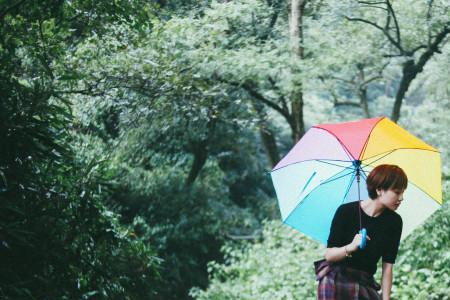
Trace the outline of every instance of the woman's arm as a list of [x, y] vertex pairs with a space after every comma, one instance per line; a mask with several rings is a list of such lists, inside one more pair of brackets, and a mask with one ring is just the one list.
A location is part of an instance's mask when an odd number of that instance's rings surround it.
[[382, 300], [389, 300], [391, 291], [393, 275], [393, 264], [389, 263], [383, 262], [382, 267], [382, 280], [381, 284], [382, 290]]
[[325, 259], [329, 262], [338, 262], [346, 258], [348, 256], [346, 255], [351, 255], [351, 252], [347, 249], [349, 249], [348, 246], [350, 245], [345, 245], [347, 246], [339, 247], [327, 248], [325, 254]]
[[[327, 248], [325, 254], [325, 259], [329, 262], [338, 262], [344, 259], [348, 256], [351, 256], [351, 253], [355, 252], [358, 248], [361, 243], [362, 239], [362, 235], [360, 234], [356, 234], [352, 242], [349, 244], [342, 247], [337, 247]], [[370, 236], [366, 236], [367, 239], [370, 240]]]

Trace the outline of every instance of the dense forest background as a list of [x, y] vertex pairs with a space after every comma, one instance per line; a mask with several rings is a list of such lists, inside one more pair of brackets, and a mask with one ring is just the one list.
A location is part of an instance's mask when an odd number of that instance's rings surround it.
[[320, 1], [302, 0], [187, 0], [131, 1], [57, 0], [0, 0], [0, 299], [313, 299], [315, 286], [312, 262], [323, 254], [323, 247], [282, 224], [269, 174], [272, 167], [313, 124], [354, 120], [385, 115], [442, 152], [444, 206], [404, 241], [395, 270], [393, 299], [450, 299], [450, 208], [448, 204], [450, 171], [450, 3], [446, 0], [383, 0], [371, 1], [341, 0]]

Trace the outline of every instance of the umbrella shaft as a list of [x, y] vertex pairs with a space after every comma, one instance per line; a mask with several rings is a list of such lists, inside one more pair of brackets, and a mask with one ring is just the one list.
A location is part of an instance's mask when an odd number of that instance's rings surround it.
[[[357, 179], [358, 189], [358, 201], [361, 202], [360, 189], [360, 167], [361, 166], [357, 165], [356, 175]], [[360, 230], [362, 230], [361, 212], [361, 205], [359, 202], [359, 216]]]

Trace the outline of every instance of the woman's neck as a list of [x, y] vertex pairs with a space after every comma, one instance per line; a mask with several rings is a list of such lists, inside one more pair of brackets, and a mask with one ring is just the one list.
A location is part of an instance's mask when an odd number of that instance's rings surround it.
[[368, 215], [372, 217], [376, 217], [380, 215], [386, 208], [376, 199], [374, 200], [370, 199], [366, 199], [361, 202], [361, 209]]

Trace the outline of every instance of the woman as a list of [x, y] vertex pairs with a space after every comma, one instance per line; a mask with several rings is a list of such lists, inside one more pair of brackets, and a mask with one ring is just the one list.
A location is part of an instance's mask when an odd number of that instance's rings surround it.
[[[318, 292], [318, 299], [380, 299], [378, 292], [380, 286], [373, 278], [377, 268], [378, 261], [382, 258], [382, 272], [381, 291], [383, 300], [390, 299], [393, 275], [393, 266], [397, 255], [402, 229], [402, 219], [395, 211], [403, 200], [403, 193], [407, 186], [407, 176], [400, 167], [393, 165], [380, 165], [373, 169], [369, 174], [366, 181], [370, 199], [343, 204], [337, 209], [331, 226], [324, 260], [315, 263], [317, 277], [319, 281]], [[366, 246], [360, 250], [362, 236], [359, 232], [361, 228], [366, 228], [367, 232]]]

